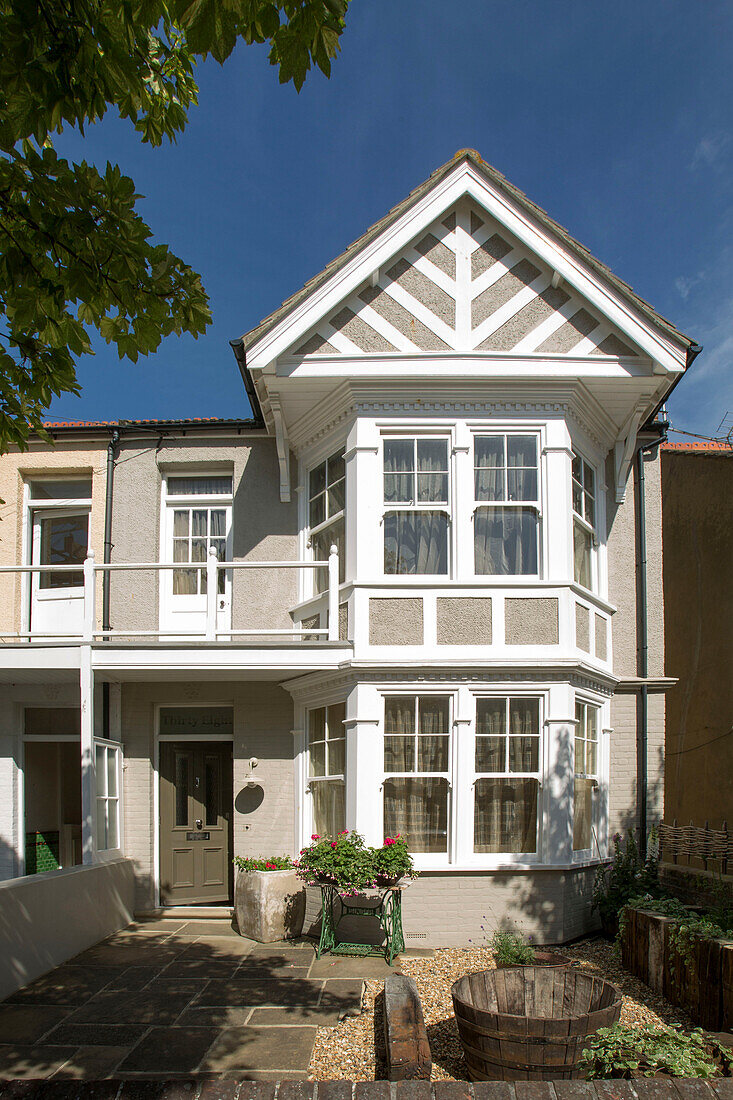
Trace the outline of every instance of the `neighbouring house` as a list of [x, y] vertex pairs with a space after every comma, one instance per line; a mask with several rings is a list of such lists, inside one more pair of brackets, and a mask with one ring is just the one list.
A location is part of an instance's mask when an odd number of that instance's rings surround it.
[[677, 681], [667, 697], [665, 790], [665, 818], [666, 822], [721, 829], [725, 822], [733, 835], [733, 444], [693, 441], [665, 443], [661, 451], [666, 670]]
[[232, 346], [253, 411], [251, 419], [51, 424], [54, 447], [40, 441], [0, 459], [1, 542], [0, 867], [7, 878], [62, 865], [125, 867], [135, 873], [135, 909], [232, 902], [232, 854], [297, 853], [311, 835], [355, 828], [372, 844], [396, 832], [406, 834], [422, 876], [405, 892], [404, 911], [408, 944], [466, 944], [483, 925], [518, 926], [547, 942], [565, 941], [591, 928], [590, 887], [616, 829], [646, 828], [662, 815], [665, 698], [660, 461], [664, 398], [700, 350], [476, 153], [462, 150], [259, 325]]

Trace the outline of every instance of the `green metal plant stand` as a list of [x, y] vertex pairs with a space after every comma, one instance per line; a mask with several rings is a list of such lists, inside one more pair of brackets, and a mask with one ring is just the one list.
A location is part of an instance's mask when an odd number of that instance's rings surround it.
[[[357, 956], [383, 955], [390, 966], [397, 955], [404, 951], [404, 939], [402, 923], [401, 902], [402, 890], [398, 887], [389, 887], [370, 905], [364, 904], [363, 899], [358, 904], [339, 893], [335, 886], [321, 884], [322, 899], [321, 932], [316, 957], [320, 958], [323, 953]], [[377, 917], [385, 937], [384, 946], [342, 941], [337, 940], [337, 927], [346, 916]], [[338, 916], [333, 915], [338, 908]]]

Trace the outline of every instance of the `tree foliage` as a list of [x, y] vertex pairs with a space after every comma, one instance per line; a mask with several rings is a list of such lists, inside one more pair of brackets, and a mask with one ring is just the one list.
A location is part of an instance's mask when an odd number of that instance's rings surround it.
[[152, 232], [136, 210], [135, 183], [110, 163], [102, 173], [86, 162], [70, 163], [54, 151], [53, 137], [68, 125], [83, 131], [112, 109], [132, 123], [143, 141], [155, 145], [174, 138], [186, 125], [189, 108], [197, 102], [196, 61], [208, 55], [223, 64], [238, 42], [269, 43], [269, 61], [278, 68], [281, 83], [292, 82], [299, 91], [314, 64], [327, 76], [338, 48], [349, 0], [0, 0], [0, 452], [10, 441], [25, 446], [30, 434], [38, 431], [54, 395], [79, 392], [75, 371], [76, 357], [91, 352], [90, 331], [95, 329], [128, 360], [153, 352], [168, 333], [201, 335], [212, 317], [199, 275], [163, 245], [152, 242]]

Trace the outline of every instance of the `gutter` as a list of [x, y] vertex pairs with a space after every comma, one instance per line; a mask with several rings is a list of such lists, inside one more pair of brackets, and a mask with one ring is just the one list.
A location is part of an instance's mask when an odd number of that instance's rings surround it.
[[252, 409], [254, 421], [258, 427], [265, 427], [265, 422], [258, 396], [253, 381], [246, 363], [246, 354], [244, 344], [244, 339], [240, 338], [230, 341], [244, 385]]
[[659, 411], [665, 405], [674, 389], [685, 376], [696, 358], [703, 350], [703, 346], [696, 343], [691, 343], [686, 349], [686, 358], [684, 371], [676, 376], [664, 396], [658, 403], [648, 417], [642, 429], [643, 430], [647, 429], [655, 420]]

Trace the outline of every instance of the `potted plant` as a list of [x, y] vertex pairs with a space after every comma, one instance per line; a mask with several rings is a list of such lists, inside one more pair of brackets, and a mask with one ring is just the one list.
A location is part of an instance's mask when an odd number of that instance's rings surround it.
[[411, 881], [417, 876], [407, 845], [405, 838], [399, 833], [392, 837], [386, 837], [381, 848], [372, 849], [376, 881], [378, 886], [384, 888]]
[[497, 969], [531, 966], [566, 967], [570, 965], [570, 958], [558, 953], [536, 949], [515, 933], [503, 931], [496, 931], [492, 937], [491, 944]]
[[363, 838], [358, 832], [343, 830], [335, 838], [314, 834], [311, 838], [311, 844], [302, 849], [296, 864], [299, 877], [308, 884], [332, 886], [345, 895], [355, 895], [370, 889], [385, 888], [416, 876], [404, 837], [386, 838], [382, 847], [377, 849], [366, 846]]
[[240, 934], [255, 941], [268, 943], [295, 937], [301, 934], [305, 910], [305, 892], [299, 880], [293, 860], [288, 856], [274, 856], [267, 858], [240, 857], [233, 861], [238, 870], [235, 888], [235, 914]]

